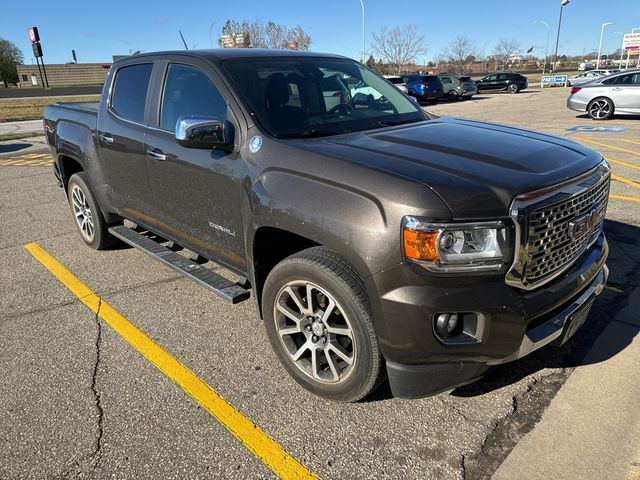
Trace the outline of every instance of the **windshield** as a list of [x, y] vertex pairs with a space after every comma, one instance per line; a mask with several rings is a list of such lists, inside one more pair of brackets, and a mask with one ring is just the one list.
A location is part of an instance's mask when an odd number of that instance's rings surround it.
[[262, 126], [272, 135], [281, 138], [323, 136], [366, 130], [387, 126], [420, 121], [428, 119], [425, 113], [414, 103], [384, 79], [356, 62], [346, 59], [302, 57], [280, 58], [238, 59], [227, 60], [223, 64], [247, 104]]

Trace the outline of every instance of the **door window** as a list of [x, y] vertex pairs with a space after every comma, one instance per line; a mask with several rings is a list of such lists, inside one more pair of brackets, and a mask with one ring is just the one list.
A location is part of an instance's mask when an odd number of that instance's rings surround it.
[[609, 85], [640, 85], [640, 74], [630, 74], [622, 75], [605, 80], [601, 83]]
[[117, 115], [127, 120], [139, 123], [144, 123], [144, 114], [149, 82], [151, 75], [153, 64], [143, 64], [127, 66], [119, 69], [116, 74], [111, 100], [110, 107]]
[[178, 118], [183, 115], [205, 115], [218, 117], [222, 121], [226, 120], [227, 114], [227, 106], [226, 102], [214, 84], [204, 72], [197, 68], [181, 64], [170, 64], [167, 70], [162, 97], [160, 119], [160, 128], [173, 132]]

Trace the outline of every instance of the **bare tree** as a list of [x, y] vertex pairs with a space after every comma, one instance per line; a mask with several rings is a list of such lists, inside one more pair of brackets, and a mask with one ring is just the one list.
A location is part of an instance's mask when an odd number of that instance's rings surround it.
[[20, 49], [16, 47], [16, 45], [9, 41], [0, 38], [0, 82], [3, 82], [5, 87], [8, 87], [9, 83], [17, 84], [19, 80], [16, 65], [23, 62], [23, 55]]
[[510, 39], [501, 38], [494, 48], [493, 51], [493, 56], [496, 62], [496, 70], [498, 67], [498, 63], [500, 63], [503, 69], [507, 65], [509, 60], [511, 56], [517, 53], [520, 49], [520, 45], [517, 40], [512, 38]]
[[253, 48], [287, 49], [290, 42], [295, 42], [298, 50], [308, 50], [311, 43], [311, 38], [300, 25], [292, 28], [271, 21], [265, 22], [258, 20], [250, 21], [246, 20], [240, 21], [228, 20], [222, 28], [222, 36], [219, 40], [220, 46], [228, 46], [224, 39], [233, 39], [238, 33], [245, 40], [239, 44], [235, 41], [230, 42], [236, 47]]
[[455, 39], [450, 42], [442, 51], [441, 56], [450, 64], [452, 64], [457, 72], [463, 73], [475, 59], [475, 53], [477, 49], [474, 43], [468, 38], [462, 35], [458, 35]]
[[373, 42], [372, 45], [372, 50], [383, 58], [386, 63], [390, 64], [396, 73], [400, 72], [402, 66], [415, 62], [417, 57], [425, 53], [426, 49], [423, 36], [419, 34], [415, 23], [403, 26], [398, 26], [390, 31], [383, 29], [378, 33], [372, 33]]

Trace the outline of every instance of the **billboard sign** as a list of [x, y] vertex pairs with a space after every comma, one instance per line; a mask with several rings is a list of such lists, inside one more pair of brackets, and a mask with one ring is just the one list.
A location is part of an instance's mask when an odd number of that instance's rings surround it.
[[626, 50], [631, 50], [640, 49], [640, 33], [630, 33], [630, 34], [624, 34], [622, 48]]

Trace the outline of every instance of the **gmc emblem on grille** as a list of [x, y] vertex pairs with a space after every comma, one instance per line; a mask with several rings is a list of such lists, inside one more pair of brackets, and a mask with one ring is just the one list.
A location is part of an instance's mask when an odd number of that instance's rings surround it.
[[597, 209], [595, 208], [589, 212], [584, 215], [569, 222], [568, 228], [569, 238], [574, 239], [580, 237], [590, 232], [596, 224], [598, 217]]

